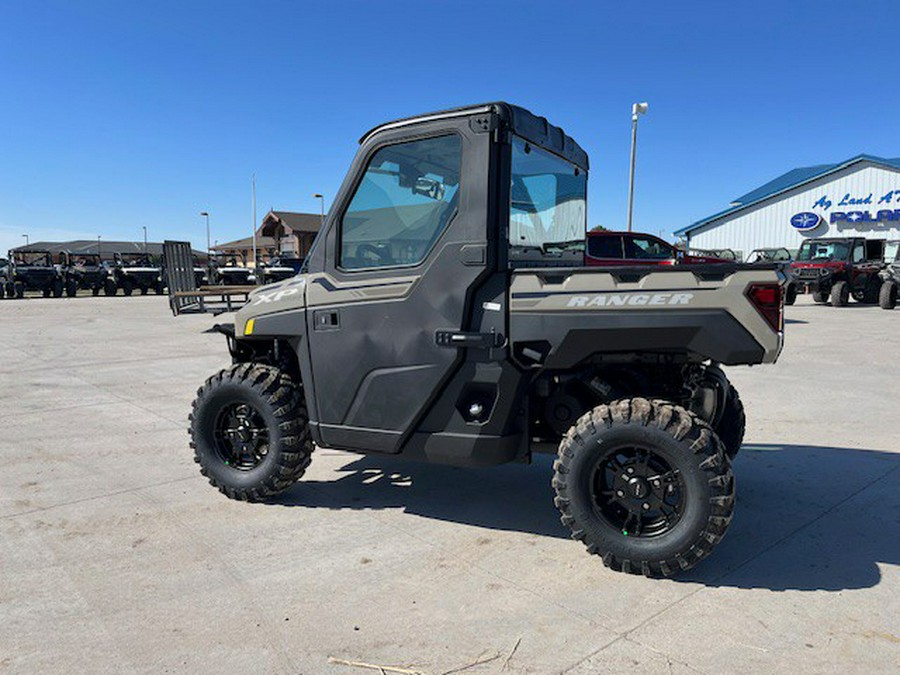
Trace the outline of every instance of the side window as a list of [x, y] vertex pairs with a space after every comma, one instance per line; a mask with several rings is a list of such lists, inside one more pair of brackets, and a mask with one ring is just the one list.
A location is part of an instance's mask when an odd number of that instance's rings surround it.
[[340, 224], [340, 267], [352, 270], [417, 264], [424, 260], [431, 248], [448, 224], [457, 207], [461, 164], [461, 140], [456, 134], [395, 144], [378, 150], [371, 159]]
[[855, 263], [863, 262], [865, 259], [865, 245], [861, 242], [859, 242], [854, 245], [852, 256], [852, 262]]
[[646, 237], [632, 236], [625, 239], [626, 244], [625, 249], [626, 258], [639, 259], [670, 259], [675, 257], [674, 250], [663, 242]]
[[594, 258], [607, 259], [622, 259], [623, 255], [622, 244], [622, 238], [619, 236], [589, 236], [587, 240], [588, 244], [588, 255]]

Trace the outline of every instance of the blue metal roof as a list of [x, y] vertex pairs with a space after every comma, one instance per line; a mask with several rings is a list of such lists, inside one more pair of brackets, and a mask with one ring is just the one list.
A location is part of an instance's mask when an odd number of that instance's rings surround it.
[[852, 165], [858, 162], [865, 162], [900, 169], [900, 158], [889, 159], [866, 154], [860, 154], [844, 162], [797, 168], [787, 172], [771, 181], [733, 200], [730, 207], [685, 227], [674, 232], [675, 236], [682, 236], [707, 224], [728, 215], [735, 213], [773, 196]]

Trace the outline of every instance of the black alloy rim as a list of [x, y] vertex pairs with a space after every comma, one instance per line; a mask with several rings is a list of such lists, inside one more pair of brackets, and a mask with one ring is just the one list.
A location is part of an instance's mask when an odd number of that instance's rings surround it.
[[611, 450], [598, 461], [593, 472], [591, 484], [594, 509], [598, 516], [613, 528], [628, 537], [645, 538], [657, 537], [669, 532], [683, 516], [686, 489], [680, 473], [663, 456], [645, 447], [627, 446]]
[[214, 428], [214, 442], [216, 451], [220, 458], [226, 465], [241, 471], [249, 471], [259, 466], [268, 454], [270, 438], [268, 428], [263, 417], [255, 407], [244, 401], [224, 406], [218, 413]]

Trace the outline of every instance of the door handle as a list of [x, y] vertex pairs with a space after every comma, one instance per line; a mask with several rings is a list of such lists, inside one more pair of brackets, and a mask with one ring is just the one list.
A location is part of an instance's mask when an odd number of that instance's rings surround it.
[[340, 328], [340, 314], [339, 310], [333, 309], [327, 309], [323, 310], [316, 310], [313, 315], [314, 321], [314, 330], [320, 331], [323, 330], [335, 330]]
[[483, 333], [456, 331], [438, 330], [435, 334], [435, 341], [438, 346], [453, 348], [473, 348], [490, 349], [504, 346], [506, 339], [502, 334], [494, 332], [488, 333]]

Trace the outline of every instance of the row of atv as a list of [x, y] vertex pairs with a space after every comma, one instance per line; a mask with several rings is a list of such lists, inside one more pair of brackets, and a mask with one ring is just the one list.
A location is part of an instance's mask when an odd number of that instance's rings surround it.
[[[105, 259], [96, 253], [77, 253], [63, 252], [54, 254], [46, 250], [11, 251], [8, 260], [0, 258], [0, 298], [23, 298], [26, 291], [39, 292], [45, 297], [75, 297], [79, 290], [89, 291], [94, 295], [116, 296], [120, 291], [128, 297], [136, 292], [145, 295], [149, 293], [162, 294], [165, 290], [164, 261], [146, 253], [115, 253], [111, 260]], [[207, 264], [195, 259], [194, 273], [196, 285], [255, 285], [259, 276], [260, 283], [271, 283], [291, 277], [298, 271], [299, 260], [285, 258], [273, 260], [255, 273], [234, 255], [212, 255]]]
[[785, 265], [784, 271], [789, 277], [785, 292], [785, 304], [792, 304], [799, 293], [809, 292], [815, 302], [840, 307], [848, 306], [850, 298], [861, 304], [878, 304], [886, 310], [896, 307], [900, 275], [900, 242], [858, 237], [809, 239], [802, 244], [794, 261]]
[[45, 297], [74, 297], [79, 290], [90, 290], [95, 297], [102, 292], [106, 295], [115, 295], [121, 290], [124, 295], [130, 295], [136, 291], [146, 295], [151, 290], [160, 295], [164, 290], [162, 268], [149, 255], [140, 253], [115, 253], [113, 260], [103, 260], [98, 254], [88, 253], [73, 254], [64, 252], [55, 255], [46, 249], [25, 251], [11, 251], [9, 259], [0, 268], [0, 297], [23, 298], [27, 291], [39, 292]]

